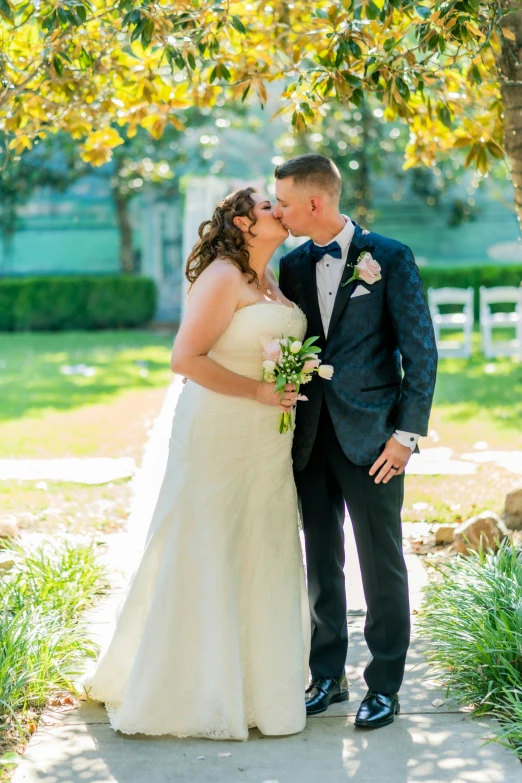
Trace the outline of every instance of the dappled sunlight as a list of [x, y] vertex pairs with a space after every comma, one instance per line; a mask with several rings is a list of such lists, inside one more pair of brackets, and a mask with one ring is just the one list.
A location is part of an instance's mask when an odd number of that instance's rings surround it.
[[[53, 334], [17, 334], [0, 336], [0, 352], [2, 359], [0, 370], [0, 388], [1, 392], [0, 421], [28, 417], [43, 417], [52, 412], [69, 411], [98, 403], [110, 402], [114, 397], [128, 391], [166, 386], [171, 378], [170, 361], [171, 338], [165, 338], [144, 332], [72, 332]], [[62, 369], [82, 364], [93, 371], [91, 375], [67, 374]]]

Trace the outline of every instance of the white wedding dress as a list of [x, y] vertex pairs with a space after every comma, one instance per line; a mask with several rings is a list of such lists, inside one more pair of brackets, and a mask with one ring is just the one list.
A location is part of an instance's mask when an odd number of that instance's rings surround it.
[[[305, 725], [304, 689], [308, 680], [309, 612], [298, 526], [298, 512], [291, 458], [292, 433], [278, 434], [279, 409], [247, 399], [217, 394], [189, 381], [181, 393], [174, 418], [165, 475], [140, 562], [131, 577], [125, 598], [116, 612], [114, 629], [93, 670], [82, 681], [90, 698], [104, 702], [112, 727], [120, 732], [246, 740], [249, 727], [257, 727], [265, 735], [284, 735], [299, 732]], [[262, 365], [261, 335], [304, 337], [307, 320], [301, 310], [278, 303], [261, 303], [239, 309], [208, 356], [233, 371], [260, 381]]]

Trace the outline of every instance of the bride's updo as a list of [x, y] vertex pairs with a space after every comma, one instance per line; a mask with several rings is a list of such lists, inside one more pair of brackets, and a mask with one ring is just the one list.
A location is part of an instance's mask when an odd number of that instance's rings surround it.
[[[245, 233], [233, 224], [233, 219], [237, 216], [248, 217], [254, 226], [256, 219], [254, 212], [255, 202], [251, 194], [257, 191], [254, 187], [250, 187], [236, 191], [219, 202], [211, 219], [203, 222], [198, 228], [199, 239], [194, 246], [187, 261], [185, 273], [191, 285], [207, 267], [218, 257], [225, 257], [234, 263], [243, 273], [251, 276], [250, 282], [257, 281], [258, 277], [254, 269], [250, 268], [248, 247]], [[250, 230], [250, 235], [254, 236]]]

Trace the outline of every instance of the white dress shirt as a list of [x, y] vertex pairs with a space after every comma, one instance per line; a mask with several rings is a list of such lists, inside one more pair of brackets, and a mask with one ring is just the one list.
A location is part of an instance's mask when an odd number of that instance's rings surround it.
[[[336, 296], [347, 260], [348, 251], [354, 234], [355, 228], [348, 216], [344, 215], [345, 225], [339, 234], [330, 241], [337, 242], [341, 248], [342, 258], [335, 258], [327, 254], [316, 264], [316, 280], [320, 312], [325, 336], [327, 335]], [[397, 429], [394, 433], [395, 439], [404, 446], [408, 447], [413, 451], [416, 447], [419, 435]]]

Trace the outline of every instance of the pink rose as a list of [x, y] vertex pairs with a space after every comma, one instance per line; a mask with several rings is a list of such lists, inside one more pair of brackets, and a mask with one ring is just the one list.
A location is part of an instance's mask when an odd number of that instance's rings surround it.
[[327, 380], [331, 380], [332, 376], [333, 376], [334, 370], [333, 366], [329, 365], [321, 365], [318, 370], [319, 376]]
[[280, 341], [277, 339], [269, 342], [265, 344], [264, 349], [264, 355], [266, 359], [278, 363], [282, 356]]
[[303, 366], [303, 371], [304, 373], [308, 373], [312, 371], [319, 366], [319, 361], [315, 358], [313, 358], [306, 361]]
[[373, 284], [382, 278], [381, 271], [381, 267], [379, 263], [373, 259], [370, 253], [366, 252], [359, 263], [355, 267], [358, 273], [358, 278], [361, 279], [368, 284]]

